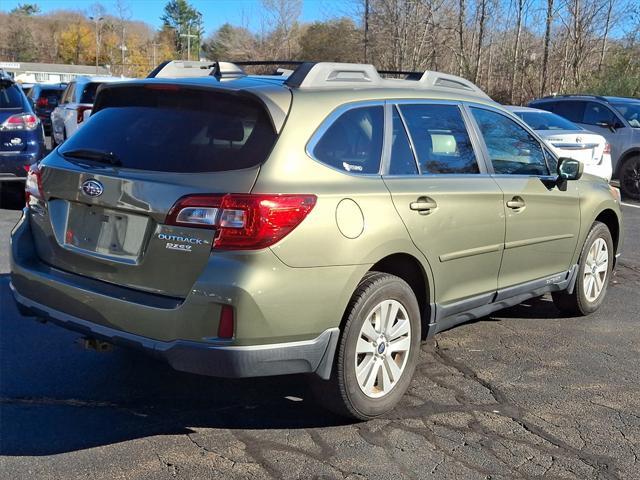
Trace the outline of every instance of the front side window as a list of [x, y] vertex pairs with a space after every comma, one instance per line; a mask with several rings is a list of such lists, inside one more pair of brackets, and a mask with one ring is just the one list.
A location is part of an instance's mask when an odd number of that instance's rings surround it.
[[72, 102], [75, 89], [75, 82], [71, 83], [70, 83], [65, 92], [62, 99], [62, 103], [64, 104]]
[[594, 102], [588, 102], [586, 106], [582, 123], [589, 125], [601, 126], [614, 125], [616, 122], [616, 118], [612, 111], [609, 108], [602, 104]]
[[337, 169], [356, 174], [375, 174], [379, 172], [382, 152], [384, 123], [384, 112], [382, 106], [370, 106], [353, 108], [345, 112], [336, 119], [323, 134], [312, 150], [313, 157], [325, 164]]
[[400, 110], [407, 124], [411, 136], [422, 174], [470, 174], [479, 173], [478, 162], [460, 110], [457, 105], [429, 104], [417, 104], [413, 105], [401, 105]]
[[548, 175], [549, 171], [546, 164], [543, 150], [539, 142], [528, 132], [514, 121], [506, 116], [496, 112], [480, 108], [471, 107], [471, 110], [484, 139], [493, 168], [496, 174], [539, 175]]
[[630, 103], [617, 103], [613, 105], [619, 113], [625, 118], [631, 127], [636, 128], [640, 128], [640, 102], [634, 103], [628, 102]]

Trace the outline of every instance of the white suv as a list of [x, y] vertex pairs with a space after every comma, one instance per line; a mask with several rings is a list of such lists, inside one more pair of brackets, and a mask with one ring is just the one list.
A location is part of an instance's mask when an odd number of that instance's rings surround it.
[[90, 115], [97, 89], [103, 83], [131, 80], [127, 78], [111, 77], [97, 77], [99, 76], [88, 77], [80, 76], [69, 83], [58, 106], [51, 112], [52, 134], [52, 141], [54, 146], [62, 143], [76, 131]]

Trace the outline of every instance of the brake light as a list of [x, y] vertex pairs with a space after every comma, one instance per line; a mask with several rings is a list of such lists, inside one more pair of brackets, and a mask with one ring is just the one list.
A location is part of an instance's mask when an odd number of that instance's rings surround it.
[[83, 122], [84, 118], [84, 112], [87, 111], [91, 111], [92, 107], [90, 106], [78, 106], [77, 109], [77, 123], [79, 124]]
[[7, 130], [12, 131], [23, 130], [31, 131], [35, 129], [39, 124], [39, 119], [34, 115], [30, 113], [19, 113], [11, 116], [4, 121], [0, 126], [0, 130], [7, 131]]
[[179, 199], [169, 212], [165, 224], [170, 225], [214, 229], [218, 232], [212, 248], [219, 249], [244, 250], [265, 248], [274, 244], [286, 236], [300, 224], [314, 207], [317, 199], [315, 195], [287, 194], [226, 194], [224, 195], [190, 195]]
[[40, 107], [44, 107], [48, 106], [49, 102], [47, 97], [41, 97], [37, 99], [36, 106]]
[[25, 186], [25, 193], [26, 201], [27, 205], [29, 205], [31, 197], [42, 200], [44, 196], [42, 185], [42, 172], [41, 168], [38, 163], [33, 163], [29, 168], [27, 175]]

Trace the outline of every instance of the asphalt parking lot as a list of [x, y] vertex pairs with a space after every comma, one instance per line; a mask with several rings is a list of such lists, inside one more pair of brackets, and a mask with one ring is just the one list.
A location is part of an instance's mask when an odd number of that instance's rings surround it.
[[349, 423], [326, 412], [311, 399], [301, 376], [230, 381], [179, 373], [139, 353], [118, 349], [104, 354], [81, 349], [76, 334], [19, 316], [8, 288], [8, 237], [19, 211], [0, 210], [0, 310], [0, 479], [31, 479], [314, 478], [383, 479], [460, 478], [506, 479], [527, 478], [605, 479], [639, 478], [640, 424], [640, 206], [624, 206], [626, 247], [602, 309], [588, 318], [562, 318], [548, 298], [538, 299], [440, 334], [423, 346], [420, 364], [410, 390], [397, 410], [380, 419], [366, 423]]

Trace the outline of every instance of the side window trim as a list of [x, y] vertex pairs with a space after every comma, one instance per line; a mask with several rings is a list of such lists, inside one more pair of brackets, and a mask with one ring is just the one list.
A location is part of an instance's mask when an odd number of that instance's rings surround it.
[[[321, 122], [308, 141], [305, 147], [305, 152], [311, 159], [325, 167], [329, 168], [340, 173], [361, 178], [364, 177], [381, 177], [387, 144], [387, 111], [384, 100], [370, 100], [368, 101], [361, 101], [343, 104], [339, 106], [329, 113]], [[322, 161], [315, 156], [313, 152], [315, 148], [325, 133], [342, 114], [351, 110], [364, 107], [373, 107], [378, 106], [383, 107], [383, 143], [378, 173], [354, 173], [336, 168]]]
[[[468, 111], [469, 116], [473, 122], [476, 131], [482, 145], [482, 149], [488, 169], [491, 175], [500, 176], [507, 176], [512, 177], [516, 176], [527, 177], [545, 178], [553, 174], [548, 162], [547, 157], [544, 153], [546, 145], [535, 132], [518, 117], [515, 115], [512, 117], [497, 109], [483, 104], [478, 104], [469, 102], [465, 102], [465, 107]], [[549, 173], [546, 175], [520, 174], [504, 174], [496, 173], [491, 160], [487, 146], [481, 131], [470, 109], [472, 108], [483, 109], [503, 116], [513, 121], [533, 137], [538, 143], [543, 153], [545, 164]]]
[[[465, 177], [475, 177], [479, 175], [486, 175], [491, 173], [487, 167], [484, 152], [482, 151], [483, 145], [478, 139], [475, 130], [475, 123], [471, 117], [466, 111], [464, 102], [449, 100], [421, 99], [404, 99], [391, 101], [397, 109], [408, 137], [414, 158], [417, 163], [419, 176], [432, 178], [456, 176]], [[472, 148], [478, 165], [479, 173], [467, 173], [423, 174], [413, 140], [404, 116], [400, 107], [403, 105], [449, 105], [456, 106], [459, 110], [466, 130], [472, 145]]]
[[[403, 113], [396, 102], [391, 105], [390, 117], [392, 121], [392, 112], [394, 108], [400, 120], [410, 147], [411, 153], [413, 157], [417, 172], [417, 176], [422, 176], [423, 174], [417, 156], [416, 150], [413, 139], [409, 131], [407, 123]], [[391, 121], [391, 125], [390, 132], [392, 136], [393, 130], [393, 126]], [[386, 172], [389, 176], [388, 170]]]

